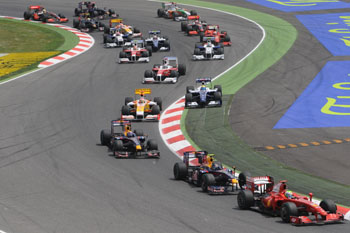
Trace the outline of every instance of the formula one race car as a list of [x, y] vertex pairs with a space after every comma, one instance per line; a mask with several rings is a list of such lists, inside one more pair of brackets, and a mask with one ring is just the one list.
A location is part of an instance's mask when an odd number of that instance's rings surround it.
[[185, 64], [178, 64], [178, 60], [177, 57], [164, 57], [163, 60], [163, 65], [157, 64], [154, 65], [152, 71], [150, 70], [146, 70], [144, 74], [144, 78], [142, 82], [143, 83], [155, 83], [168, 82], [175, 83], [177, 82], [180, 75], [185, 75], [186, 73], [186, 68]]
[[[113, 151], [113, 155], [118, 158], [140, 157], [145, 158], [160, 158], [160, 153], [158, 150], [158, 146], [155, 140], [151, 139], [146, 141], [147, 136], [145, 136], [142, 130], [138, 129], [131, 131], [131, 126], [130, 122], [121, 120], [111, 120], [111, 130], [101, 130], [100, 137], [101, 145], [105, 145], [109, 147]], [[122, 130], [118, 130], [121, 126]]]
[[105, 27], [105, 33], [109, 33], [111, 27], [112, 28], [116, 28], [119, 32], [123, 34], [124, 40], [129, 41], [129, 43], [132, 39], [137, 38], [141, 38], [142, 36], [142, 32], [141, 34], [140, 30], [135, 27], [128, 25], [127, 25], [123, 23], [123, 19], [119, 18], [115, 18], [117, 19], [110, 19], [109, 22], [109, 27]]
[[164, 36], [161, 36], [161, 32], [159, 30], [155, 30], [153, 31], [149, 31], [149, 38], [147, 38], [145, 39], [146, 45], [151, 46], [153, 52], [160, 51], [170, 51], [170, 43], [168, 37]]
[[321, 201], [319, 205], [312, 202], [312, 193], [309, 194], [309, 197], [299, 195], [287, 190], [286, 180], [283, 180], [276, 184], [274, 184], [273, 178], [269, 176], [251, 177], [249, 173], [243, 174], [245, 180], [244, 185], [245, 189], [240, 191], [237, 197], [237, 201], [240, 209], [248, 209], [254, 207], [265, 213], [268, 213], [275, 216], [279, 214], [283, 221], [287, 223], [291, 223], [295, 225], [316, 224], [334, 223], [344, 221], [344, 215], [340, 213], [337, 213], [337, 206], [332, 200], [328, 199]]
[[176, 5], [176, 3], [172, 2], [170, 3], [162, 3], [162, 8], [158, 9], [157, 12], [157, 16], [160, 17], [171, 19], [172, 19], [175, 21], [182, 21], [187, 20], [187, 17], [191, 15], [193, 16], [198, 14], [197, 13], [195, 10], [193, 10], [189, 11], [189, 10], [182, 8]]
[[106, 10], [108, 9], [104, 8], [105, 9], [100, 8], [97, 8], [95, 2], [88, 1], [78, 2], [78, 6], [79, 7], [75, 8], [74, 13], [75, 16], [79, 16], [82, 13], [89, 13], [91, 17], [97, 17], [100, 19], [104, 19], [108, 17], [117, 18], [119, 15], [115, 13], [115, 11], [111, 9]]
[[149, 58], [152, 54], [152, 48], [148, 46], [146, 48], [143, 40], [134, 40], [129, 44], [124, 44], [127, 45], [123, 47], [123, 52], [122, 50], [119, 54], [119, 63], [126, 63], [145, 62], [149, 62]]
[[213, 38], [212, 40], [215, 45], [217, 45], [221, 44], [224, 46], [231, 46], [232, 44], [229, 36], [226, 31], [219, 31], [219, 25], [207, 25], [206, 29], [205, 31], [200, 33], [200, 42], [206, 41], [205, 40], [204, 38], [212, 37]]
[[221, 44], [217, 45], [214, 45], [212, 42], [211, 38], [204, 38], [207, 39], [207, 42], [203, 43], [196, 44], [195, 46], [194, 53], [192, 59], [195, 60], [224, 60], [224, 47], [221, 46]]
[[80, 15], [78, 19], [74, 19], [73, 22], [73, 27], [78, 29], [83, 32], [91, 32], [96, 30], [99, 31], [104, 31], [105, 27], [104, 23], [92, 18], [90, 18], [89, 13], [84, 13]]
[[135, 95], [140, 95], [140, 98], [135, 100], [131, 97], [125, 97], [125, 106], [122, 106], [121, 113], [121, 118], [126, 120], [139, 121], [159, 121], [160, 116], [160, 112], [162, 109], [162, 101], [160, 97], [154, 97], [154, 100], [152, 101], [145, 98], [145, 95], [151, 94], [151, 89], [147, 88], [142, 89], [135, 89]]
[[222, 105], [222, 89], [221, 85], [215, 85], [213, 89], [205, 86], [207, 83], [211, 83], [211, 78], [198, 78], [200, 79], [196, 79], [196, 83], [201, 83], [202, 85], [196, 89], [192, 86], [187, 86], [186, 88], [185, 103], [185, 107], [187, 108], [206, 107], [204, 106], [211, 107], [221, 107]]
[[48, 12], [44, 7], [40, 6], [29, 6], [27, 10], [27, 11], [24, 12], [24, 19], [26, 20], [30, 20], [41, 21], [47, 23], [63, 23], [68, 22], [68, 19], [62, 14], [56, 14], [52, 12]]
[[175, 163], [173, 171], [174, 173], [174, 178], [177, 180], [185, 180], [199, 187], [202, 187], [203, 192], [207, 192], [210, 194], [214, 194], [234, 192], [238, 191], [238, 181], [235, 176], [235, 170], [228, 169], [223, 167], [221, 163], [213, 160], [213, 154], [209, 154], [205, 151], [189, 151], [184, 153], [183, 162], [179, 162]]
[[104, 34], [103, 37], [104, 48], [110, 48], [121, 47], [125, 45], [126, 37], [122, 34], [120, 29], [114, 28], [109, 28], [109, 32]]
[[206, 21], [200, 21], [200, 16], [196, 15], [198, 16], [188, 16], [186, 22], [181, 22], [181, 31], [185, 32], [188, 36], [195, 35], [200, 35], [201, 33], [203, 34], [206, 29], [207, 25]]

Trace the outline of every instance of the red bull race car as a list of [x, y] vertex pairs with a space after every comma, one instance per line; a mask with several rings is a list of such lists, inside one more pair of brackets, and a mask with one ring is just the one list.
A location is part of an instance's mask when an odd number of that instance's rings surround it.
[[144, 97], [151, 94], [151, 89], [147, 88], [141, 89], [136, 89], [134, 94], [141, 97], [138, 99], [130, 97], [125, 97], [125, 104], [121, 110], [121, 117], [123, 120], [136, 121], [159, 121], [160, 117], [160, 113], [162, 109], [162, 101], [160, 97], [154, 97], [153, 102]]
[[241, 173], [240, 175], [242, 178], [240, 184], [243, 188], [239, 193], [237, 197], [238, 205], [240, 209], [247, 209], [254, 208], [263, 212], [275, 216], [279, 215], [284, 222], [296, 225], [318, 224], [337, 223], [344, 221], [344, 215], [337, 212], [337, 207], [333, 200], [327, 199], [321, 201], [319, 205], [312, 201], [313, 194], [309, 192], [309, 197], [300, 195], [287, 190], [287, 181], [283, 180], [276, 184], [275, 185], [273, 177], [267, 176], [251, 177], [249, 173]]
[[64, 23], [70, 21], [62, 14], [58, 14], [51, 12], [47, 11], [44, 7], [37, 5], [33, 6], [29, 6], [27, 10], [24, 13], [24, 19], [27, 20], [41, 21], [45, 23]]
[[129, 121], [119, 120], [111, 120], [111, 129], [109, 130], [106, 129], [101, 131], [100, 135], [100, 139], [101, 145], [107, 146], [112, 150], [113, 154], [116, 158], [131, 158], [129, 157], [138, 158], [160, 158], [160, 153], [158, 150], [158, 146], [156, 141], [152, 139], [148, 140], [146, 135], [144, 135], [143, 131], [139, 129], [131, 130], [131, 124]]
[[213, 154], [209, 154], [205, 151], [189, 151], [184, 153], [183, 162], [176, 162], [173, 169], [174, 175], [175, 180], [185, 180], [193, 184], [198, 187], [201, 187], [203, 192], [207, 192], [210, 194], [225, 194], [239, 191], [238, 190], [238, 181], [235, 175], [235, 167], [233, 170], [229, 169], [223, 167], [221, 163], [213, 160]]
[[98, 8], [96, 5], [96, 2], [88, 1], [83, 1], [78, 3], [78, 7], [76, 9], [75, 7], [74, 14], [75, 16], [79, 16], [82, 13], [89, 13], [92, 18], [97, 17], [100, 19], [104, 19], [109, 17], [113, 18], [117, 18], [119, 15], [115, 13], [115, 10], [111, 9], [102, 8]]
[[157, 64], [154, 65], [152, 70], [146, 70], [144, 74], [144, 77], [142, 83], [175, 83], [177, 82], [179, 77], [186, 74], [186, 68], [185, 64], [178, 64], [178, 60], [177, 57], [164, 57], [163, 60], [163, 65]]

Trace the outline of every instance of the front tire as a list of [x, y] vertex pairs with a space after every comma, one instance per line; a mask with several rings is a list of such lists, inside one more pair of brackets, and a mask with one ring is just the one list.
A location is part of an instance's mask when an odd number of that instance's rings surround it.
[[289, 223], [290, 221], [290, 217], [293, 216], [298, 216], [298, 210], [296, 204], [292, 202], [287, 202], [283, 204], [281, 208], [281, 212], [280, 214], [282, 219], [285, 223]]
[[205, 173], [207, 174], [202, 175], [202, 186], [201, 184], [202, 190], [203, 192], [207, 192], [208, 191], [208, 187], [214, 185], [215, 183], [215, 179], [214, 175], [210, 173]]
[[322, 200], [320, 204], [320, 207], [326, 211], [330, 213], [336, 213], [337, 209], [337, 207], [334, 201], [329, 199], [324, 199], [326, 200]]

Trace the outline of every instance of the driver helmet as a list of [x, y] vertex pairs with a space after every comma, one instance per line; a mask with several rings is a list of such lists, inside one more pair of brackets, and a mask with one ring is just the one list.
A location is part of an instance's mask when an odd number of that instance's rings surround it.
[[207, 40], [207, 45], [211, 46], [212, 45], [211, 40]]
[[44, 7], [42, 11], [44, 13], [46, 13], [46, 9]]
[[153, 40], [157, 40], [158, 39], [157, 35], [154, 35], [153, 38]]
[[138, 49], [137, 48], [137, 44], [134, 44], [132, 45], [134, 50]]
[[141, 96], [139, 100], [140, 103], [144, 103], [145, 101], [144, 96]]
[[293, 194], [292, 191], [289, 190], [285, 192], [285, 196], [289, 199], [292, 199], [293, 198]]
[[201, 91], [205, 91], [206, 90], [206, 86], [205, 85], [201, 85], [200, 89]]
[[163, 61], [163, 65], [169, 65], [169, 60], [168, 59], [164, 59]]
[[222, 170], [222, 166], [220, 162], [213, 162], [212, 167], [210, 167], [214, 170]]

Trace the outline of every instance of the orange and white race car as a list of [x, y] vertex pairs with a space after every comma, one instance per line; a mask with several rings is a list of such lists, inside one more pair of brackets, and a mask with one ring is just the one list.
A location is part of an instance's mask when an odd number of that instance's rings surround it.
[[146, 99], [145, 95], [151, 95], [151, 89], [147, 88], [141, 89], [135, 89], [135, 96], [138, 95], [141, 97], [139, 99], [128, 97], [125, 98], [125, 104], [121, 110], [121, 117], [123, 120], [136, 121], [159, 121], [160, 117], [160, 112], [162, 109], [162, 101], [160, 97], [154, 97], [153, 101]]

